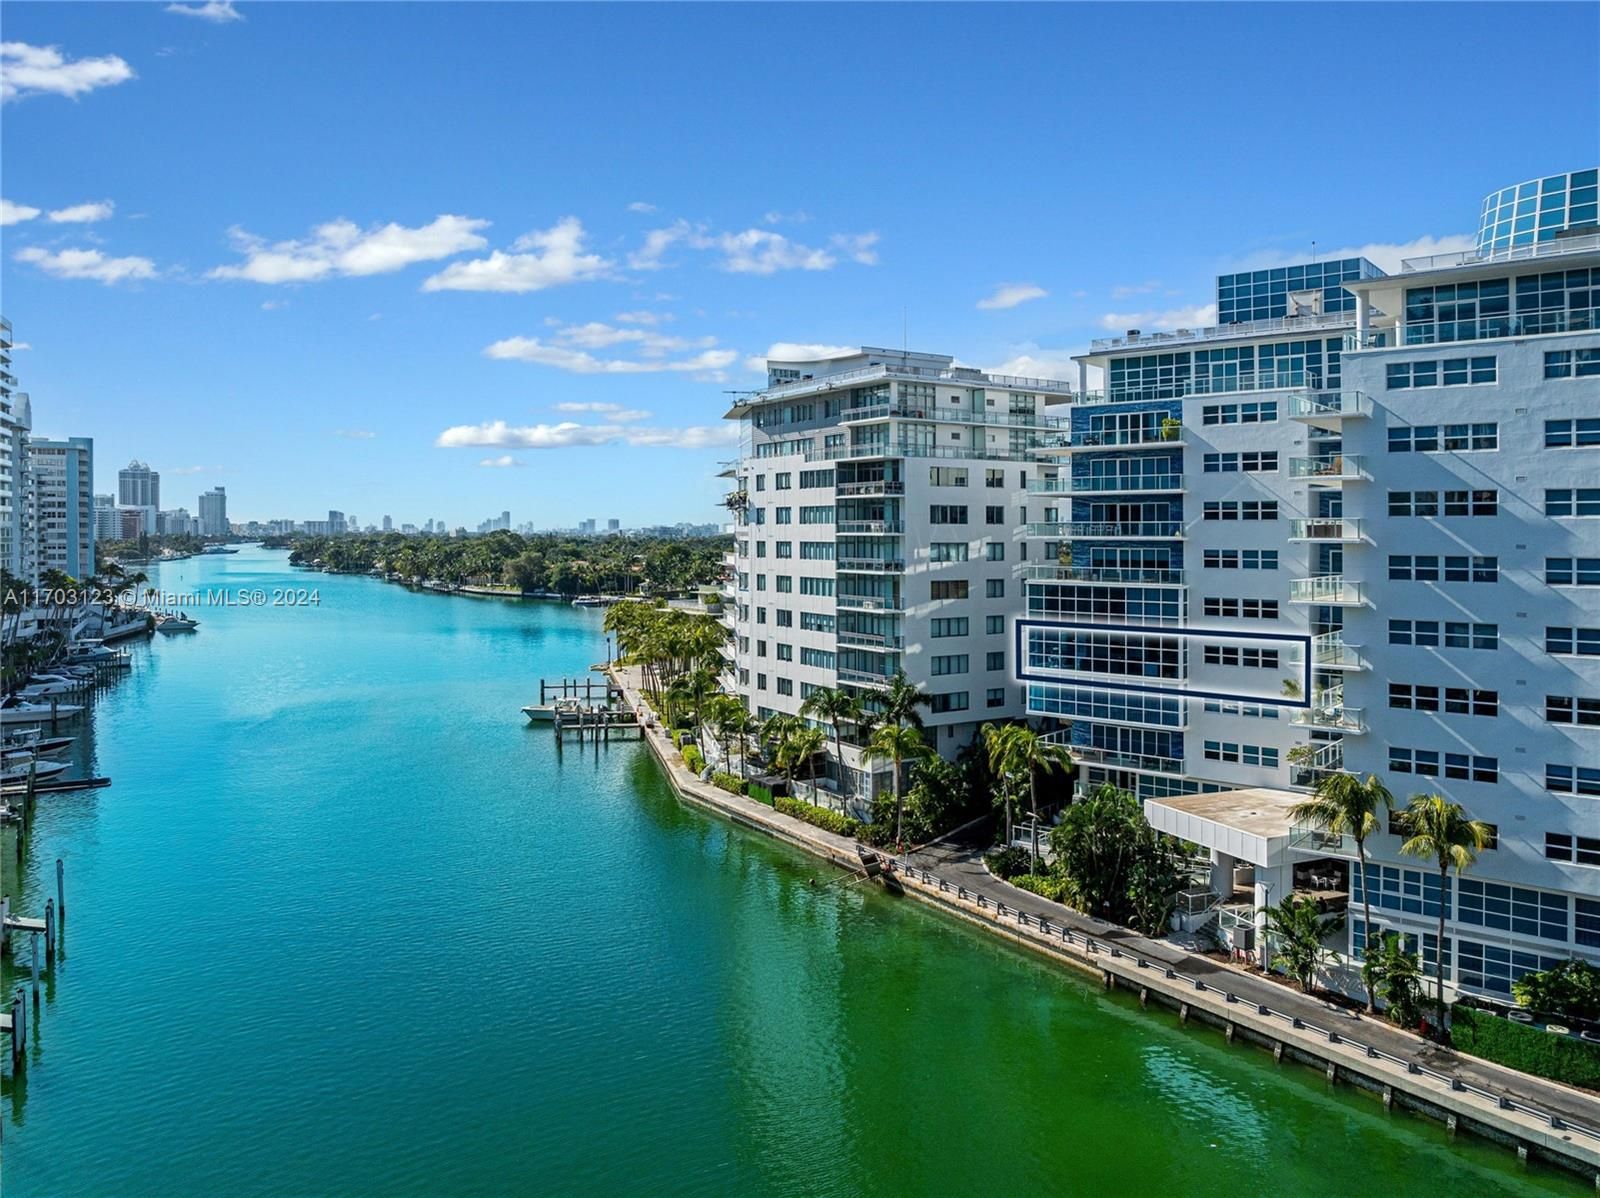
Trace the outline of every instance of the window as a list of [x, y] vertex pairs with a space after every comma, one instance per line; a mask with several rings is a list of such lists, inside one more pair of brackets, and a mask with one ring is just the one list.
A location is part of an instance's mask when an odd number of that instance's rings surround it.
[[1203, 471], [1207, 473], [1226, 473], [1233, 472], [1254, 473], [1278, 471], [1279, 457], [1277, 451], [1250, 451], [1237, 453], [1206, 453], [1203, 458]]
[[803, 630], [831, 633], [835, 631], [836, 622], [834, 615], [812, 612], [801, 612], [801, 626]]
[[1554, 793], [1573, 794], [1588, 797], [1600, 797], [1600, 767], [1589, 767], [1547, 763], [1545, 769], [1545, 788]]
[[835, 668], [836, 661], [835, 654], [831, 651], [801, 646], [801, 665], [830, 670]]
[[[1545, 856], [1549, 859], [1583, 865], [1600, 867], [1600, 838], [1583, 837], [1568, 833], [1545, 833]], [[1598, 939], [1587, 943], [1600, 943]]]
[[1430, 491], [1392, 491], [1388, 493], [1388, 515], [1393, 518], [1416, 517], [1435, 518], [1442, 514], [1447, 517], [1470, 516], [1494, 516], [1498, 514], [1498, 492], [1493, 489], [1476, 490]]
[[834, 596], [834, 580], [830, 578], [822, 578], [800, 577], [800, 593], [804, 595], [823, 596]]
[[930, 635], [934, 638], [941, 638], [967, 635], [969, 631], [969, 621], [967, 617], [933, 618], [930, 623]]
[[777, 660], [782, 661], [793, 661], [793, 649], [792, 645], [780, 642], [775, 645], [775, 655]]
[[1450, 714], [1463, 714], [1493, 717], [1498, 716], [1498, 691], [1468, 688], [1389, 683], [1389, 706], [1394, 709], [1434, 712], [1444, 711]]
[[783, 609], [775, 609], [775, 624], [779, 627], [793, 627], [793, 614], [791, 610]]
[[793, 543], [786, 541], [774, 542], [775, 557], [782, 559], [793, 558]]
[[1464, 877], [1457, 880], [1459, 898], [1457, 916], [1461, 923], [1513, 932], [1518, 934], [1563, 941], [1567, 939], [1568, 903], [1567, 896]]
[[1237, 501], [1205, 501], [1203, 507], [1204, 520], [1225, 520], [1272, 521], [1278, 519], [1278, 501], [1259, 501], [1251, 500]]
[[991, 708], [1001, 707], [1005, 705], [1005, 687], [996, 687], [986, 689], [986, 707]]
[[930, 709], [935, 714], [964, 711], [968, 709], [969, 703], [968, 692], [936, 693], [930, 696], [931, 700]]
[[1438, 360], [1423, 360], [1388, 365], [1386, 369], [1386, 385], [1388, 389], [1409, 389], [1476, 384], [1491, 384], [1497, 382], [1497, 359], [1493, 356]]
[[930, 658], [932, 676], [940, 676], [967, 673], [969, 666], [969, 657], [965, 654], [957, 655], [935, 655]]
[[779, 676], [776, 680], [776, 690], [779, 695], [793, 695], [793, 680], [787, 677]]
[[1459, 753], [1389, 746], [1388, 751], [1389, 768], [1392, 772], [1431, 777], [1443, 776], [1451, 779], [1490, 783], [1498, 782], [1498, 758]]
[[966, 505], [950, 505], [936, 504], [930, 506], [930, 512], [929, 519], [931, 524], [940, 525], [965, 525], [968, 521]]
[[1554, 448], [1600, 447], [1600, 417], [1592, 418], [1545, 420], [1545, 447]]
[[1003, 505], [985, 505], [985, 522], [989, 525], [999, 525], [1005, 523], [1005, 509]]
[[1440, 559], [1434, 555], [1390, 555], [1388, 562], [1388, 579], [1394, 581], [1438, 582], [1442, 577], [1445, 582], [1498, 582], [1498, 557], [1448, 555], [1443, 560], [1443, 571], [1441, 576]]
[[834, 508], [830, 505], [817, 505], [815, 506], [801, 506], [800, 511], [800, 524], [832, 524], [834, 520]]
[[998, 615], [985, 616], [985, 635], [1004, 634], [1004, 616]]
[[988, 488], [1004, 488], [1004, 470], [991, 468], [985, 470], [985, 486]]
[[[1551, 351], [1544, 354], [1544, 378], [1551, 379], [1600, 376], [1600, 349], [1578, 349], [1574, 350]], [[1596, 306], [1600, 306], [1600, 300], [1596, 300]]]
[[1202, 423], [1206, 425], [1221, 425], [1267, 423], [1277, 422], [1277, 401], [1254, 402], [1205, 405], [1202, 409]]
[[985, 598], [1003, 598], [1005, 594], [1005, 579], [986, 579], [985, 584]]
[[835, 484], [835, 472], [831, 469], [800, 470], [799, 482], [800, 488], [833, 488]]
[[945, 563], [964, 562], [968, 560], [969, 552], [969, 544], [965, 542], [931, 542], [929, 548], [929, 561], [936, 563]]
[[1279, 664], [1279, 651], [1208, 644], [1203, 647], [1203, 657], [1205, 664], [1228, 666], [1232, 667], [1277, 669]]
[[1204, 705], [1206, 713], [1275, 720], [1279, 718], [1278, 708], [1271, 706], [1225, 701], [1207, 700]]
[[[792, 576], [784, 575], [775, 575], [775, 590], [780, 593], [791, 593], [793, 590], [793, 580]], [[803, 589], [801, 593], [806, 593]]]
[[1278, 566], [1278, 550], [1205, 549], [1203, 556], [1203, 567], [1210, 569], [1276, 570]]
[[800, 542], [800, 556], [801, 560], [834, 560], [835, 552], [835, 545], [831, 542]]
[[1545, 489], [1545, 514], [1550, 517], [1587, 517], [1600, 516], [1600, 487], [1590, 488], [1573, 488]]
[[792, 521], [792, 508], [785, 506], [781, 506], [774, 509], [774, 524], [790, 524]]
[[777, 472], [774, 476], [774, 489], [778, 490], [791, 489], [792, 477], [791, 472]]
[[1003, 542], [990, 542], [985, 545], [985, 559], [991, 561], [1001, 561], [1005, 560], [1005, 551], [1006, 547]]
[[1600, 698], [1546, 695], [1545, 704], [1545, 717], [1548, 722], [1553, 723], [1586, 726], [1600, 726]]
[[930, 600], [968, 599], [968, 580], [932, 580], [930, 584]]
[[1546, 581], [1548, 585], [1563, 586], [1600, 586], [1600, 558], [1546, 558]]
[[930, 484], [936, 486], [957, 486], [964, 487], [968, 485], [968, 469], [963, 467], [943, 467], [935, 466], [930, 468]]
[[1279, 618], [1279, 601], [1271, 599], [1251, 599], [1208, 597], [1204, 599], [1204, 614], [1209, 617], [1259, 619], [1268, 619], [1275, 620]]
[[1600, 628], [1552, 627], [1546, 627], [1546, 652], [1555, 655], [1600, 656]]
[[1221, 741], [1207, 740], [1203, 743], [1205, 759], [1276, 769], [1279, 763], [1279, 750], [1275, 748]]
[[990, 651], [986, 653], [986, 670], [990, 671], [1001, 670], [1005, 669], [1005, 656], [1004, 651]]
[[1498, 449], [1498, 424], [1485, 423], [1392, 427], [1388, 428], [1388, 451], [1392, 453], [1484, 451]]

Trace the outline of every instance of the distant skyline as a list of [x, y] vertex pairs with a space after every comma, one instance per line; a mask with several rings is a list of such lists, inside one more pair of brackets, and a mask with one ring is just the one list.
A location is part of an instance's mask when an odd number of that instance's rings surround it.
[[[717, 463], [737, 451], [726, 392], [759, 387], [768, 351], [903, 343], [1002, 372], [1076, 378], [1070, 357], [1107, 332], [1207, 324], [1220, 271], [1360, 252], [1389, 269], [1403, 256], [1466, 247], [1485, 192], [1514, 181], [1594, 163], [1598, 10], [1580, 5], [789, 6], [273, 5], [214, 1], [206, 5], [3, 3], [3, 307], [16, 329], [15, 375], [32, 398], [38, 435], [94, 437], [97, 492], [115, 491], [117, 470], [136, 457], [163, 473], [163, 505], [195, 510], [201, 491], [224, 485], [233, 519], [317, 518], [329, 509], [470, 527], [503, 510], [545, 527], [616, 516], [625, 526], [719, 519]], [[1470, 120], [1449, 115], [1483, 78], [1568, 80], [1562, 104], [1474, 104]]]

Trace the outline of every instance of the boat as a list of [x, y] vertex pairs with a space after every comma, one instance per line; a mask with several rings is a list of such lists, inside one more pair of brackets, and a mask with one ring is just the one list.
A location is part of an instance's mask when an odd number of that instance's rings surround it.
[[557, 705], [553, 703], [525, 705], [521, 710], [527, 717], [530, 723], [553, 723], [557, 717]]
[[236, 548], [224, 545], [209, 545], [204, 547], [202, 552], [207, 555], [224, 554], [235, 554], [240, 551]]
[[198, 622], [179, 611], [178, 613], [165, 613], [156, 617], [156, 630], [165, 633], [192, 631], [197, 627]]
[[68, 764], [60, 762], [45, 762], [21, 761], [19, 762], [7, 762], [0, 766], [0, 782], [11, 782], [26, 781], [31, 774], [36, 779], [52, 778], [68, 768]]
[[40, 737], [38, 727], [19, 730], [6, 736], [0, 748], [0, 754], [8, 757], [17, 753], [36, 753], [40, 755], [54, 754], [68, 748], [74, 741], [75, 737]]
[[65, 718], [78, 715], [85, 709], [80, 705], [43, 703], [22, 701], [12, 703], [0, 708], [0, 724], [33, 724], [56, 718]]
[[576, 597], [572, 602], [572, 606], [585, 607], [603, 607], [611, 605], [620, 601], [617, 597], [594, 595]]

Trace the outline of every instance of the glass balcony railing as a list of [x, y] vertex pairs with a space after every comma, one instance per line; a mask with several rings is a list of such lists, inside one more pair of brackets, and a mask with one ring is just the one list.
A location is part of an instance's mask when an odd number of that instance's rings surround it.
[[854, 496], [899, 495], [904, 493], [904, 481], [880, 479], [855, 482], [837, 482], [836, 487], [836, 495], [845, 497]]
[[1345, 644], [1341, 633], [1334, 632], [1317, 635], [1312, 639], [1312, 662], [1315, 667], [1330, 669], [1359, 670], [1365, 668], [1365, 662], [1358, 651], [1358, 647]]
[[1316, 856], [1342, 857], [1356, 860], [1358, 852], [1354, 839], [1347, 835], [1335, 834], [1311, 825], [1297, 824], [1291, 826], [1289, 837], [1289, 849]]
[[1293, 726], [1357, 733], [1365, 733], [1364, 708], [1343, 706], [1342, 695], [1330, 697], [1325, 693], [1314, 701], [1310, 708], [1295, 712], [1289, 720]]
[[1297, 603], [1324, 604], [1338, 606], [1358, 606], [1364, 604], [1364, 583], [1341, 575], [1319, 575], [1306, 578], [1290, 580], [1290, 602]]
[[1185, 575], [1182, 569], [1138, 568], [1062, 565], [1030, 565], [1021, 568], [1020, 575], [1027, 581], [1054, 581], [1175, 586], [1185, 585]]
[[1290, 541], [1353, 543], [1364, 539], [1364, 522], [1357, 518], [1319, 518], [1315, 519], [1295, 519], [1290, 521]]
[[836, 532], [840, 535], [896, 535], [904, 533], [905, 527], [903, 520], [840, 520], [835, 523]]
[[1092, 430], [1073, 434], [1045, 435], [1038, 438], [1038, 448], [1058, 450], [1081, 449], [1104, 449], [1134, 447], [1180, 447], [1184, 444], [1181, 429], [1173, 428], [1169, 432], [1157, 427], [1136, 429]]
[[1149, 474], [1109, 476], [1079, 476], [1068, 478], [1037, 480], [1028, 485], [1029, 492], [1048, 494], [1065, 493], [1148, 493], [1184, 490], [1184, 476], [1180, 473]]
[[839, 558], [836, 562], [836, 569], [840, 571], [873, 573], [900, 572], [906, 567], [903, 559], [871, 558]]
[[1298, 456], [1289, 458], [1289, 472], [1291, 478], [1327, 481], [1346, 481], [1362, 479], [1367, 476], [1364, 469], [1364, 460], [1361, 455], [1341, 454]]
[[1288, 418], [1313, 422], [1322, 421], [1336, 421], [1346, 418], [1371, 416], [1372, 407], [1371, 398], [1361, 391], [1303, 390], [1289, 396], [1287, 410]]
[[840, 594], [836, 596], [836, 606], [841, 609], [876, 611], [899, 611], [903, 609], [903, 599], [892, 597]]

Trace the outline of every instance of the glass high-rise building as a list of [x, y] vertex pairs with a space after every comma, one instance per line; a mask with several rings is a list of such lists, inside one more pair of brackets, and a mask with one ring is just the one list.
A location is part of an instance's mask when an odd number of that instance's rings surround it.
[[1271, 320], [1298, 314], [1290, 310], [1290, 297], [1298, 293], [1312, 293], [1310, 308], [1314, 314], [1354, 311], [1354, 299], [1343, 287], [1347, 281], [1380, 277], [1385, 273], [1368, 259], [1356, 257], [1298, 264], [1217, 276], [1218, 323], [1222, 325], [1261, 320]]
[[1483, 200], [1477, 239], [1478, 252], [1485, 253], [1552, 240], [1564, 233], [1585, 229], [1600, 234], [1600, 170], [1592, 168], [1534, 179], [1490, 193]]

